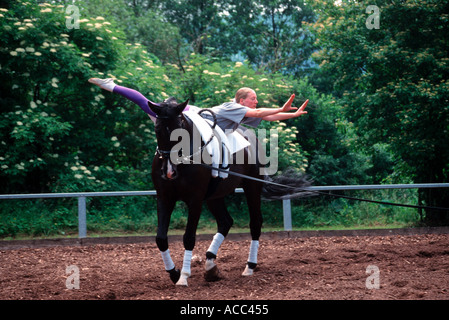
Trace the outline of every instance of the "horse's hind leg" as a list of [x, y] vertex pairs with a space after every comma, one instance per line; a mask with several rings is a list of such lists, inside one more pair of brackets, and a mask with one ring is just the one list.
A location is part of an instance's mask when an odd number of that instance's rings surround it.
[[241, 274], [244, 276], [249, 276], [253, 275], [254, 270], [257, 265], [257, 260], [259, 244], [259, 239], [261, 234], [262, 224], [263, 220], [261, 210], [261, 194], [262, 186], [260, 183], [251, 181], [245, 181], [244, 186], [244, 190], [247, 200], [249, 210], [250, 218], [250, 230], [252, 239], [250, 247], [248, 259], [247, 264], [243, 273]]
[[206, 263], [205, 267], [206, 271], [204, 276], [207, 281], [215, 281], [219, 279], [219, 273], [218, 268], [214, 262], [216, 258], [218, 250], [228, 233], [233, 224], [233, 218], [229, 215], [223, 197], [218, 199], [214, 199], [207, 202], [209, 209], [214, 216], [217, 222], [217, 232], [213, 238], [213, 240], [206, 253]]

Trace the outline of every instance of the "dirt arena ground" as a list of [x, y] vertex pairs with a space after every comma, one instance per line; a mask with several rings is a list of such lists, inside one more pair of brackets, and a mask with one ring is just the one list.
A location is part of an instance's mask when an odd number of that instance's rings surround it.
[[[204, 255], [211, 240], [198, 240], [194, 253], [199, 259], [192, 263], [192, 273], [188, 287], [178, 287], [172, 284], [163, 268], [163, 264], [155, 243], [108, 244], [11, 249], [0, 249], [0, 299], [5, 300], [75, 300], [132, 300], [136, 299], [157, 300], [354, 300], [411, 300], [449, 300], [449, 234], [422, 234], [416, 235], [372, 236], [338, 236], [261, 239], [259, 251], [259, 264], [253, 277], [241, 277], [248, 254], [250, 240], [226, 240], [219, 251], [217, 262], [221, 272], [222, 280], [215, 282], [206, 282], [203, 277]], [[181, 241], [170, 242], [170, 251], [178, 268], [182, 267], [183, 247]], [[76, 266], [79, 272], [79, 289], [66, 287], [75, 285], [75, 271], [68, 266]], [[376, 270], [378, 276], [378, 290], [375, 283]]]

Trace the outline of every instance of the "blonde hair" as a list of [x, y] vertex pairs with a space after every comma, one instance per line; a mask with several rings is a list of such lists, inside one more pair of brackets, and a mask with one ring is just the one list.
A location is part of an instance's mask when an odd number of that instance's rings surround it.
[[246, 99], [249, 93], [254, 92], [254, 90], [250, 88], [244, 87], [242, 88], [241, 88], [236, 92], [234, 100], [236, 103], [240, 103], [241, 98], [242, 99]]

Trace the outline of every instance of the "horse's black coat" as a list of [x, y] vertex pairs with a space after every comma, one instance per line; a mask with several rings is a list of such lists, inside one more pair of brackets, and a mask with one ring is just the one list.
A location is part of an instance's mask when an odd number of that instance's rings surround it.
[[[157, 117], [155, 128], [159, 152], [154, 157], [152, 167], [152, 177], [157, 194], [157, 204], [158, 226], [156, 240], [157, 245], [160, 251], [165, 251], [169, 248], [167, 235], [171, 216], [176, 202], [181, 201], [186, 203], [188, 210], [188, 218], [183, 240], [185, 250], [193, 250], [195, 243], [195, 236], [204, 200], [217, 222], [217, 232], [226, 237], [233, 223], [233, 220], [226, 208], [224, 197], [234, 192], [235, 188], [242, 187], [246, 196], [250, 217], [250, 229], [252, 240], [259, 240], [262, 225], [261, 200], [263, 189], [263, 183], [231, 175], [227, 178], [218, 180], [212, 177], [210, 169], [204, 167], [198, 164], [188, 163], [175, 164], [170, 161], [170, 155], [178, 141], [170, 141], [170, 134], [173, 130], [181, 128], [187, 130], [192, 138], [193, 132], [192, 124], [182, 116], [182, 112], [189, 102], [187, 101], [178, 105], [175, 99], [171, 98], [159, 105], [149, 103], [149, 107], [156, 113]], [[244, 149], [244, 164], [236, 164], [235, 158], [230, 167], [230, 171], [261, 179], [265, 179], [260, 173], [259, 164], [248, 164], [248, 150]], [[277, 197], [293, 190], [276, 190]], [[274, 188], [265, 189], [267, 195]], [[170, 166], [171, 174], [167, 176], [167, 170]], [[304, 179], [299, 184], [304, 188]], [[197, 150], [191, 150], [192, 154]], [[250, 267], [255, 268], [254, 263]]]

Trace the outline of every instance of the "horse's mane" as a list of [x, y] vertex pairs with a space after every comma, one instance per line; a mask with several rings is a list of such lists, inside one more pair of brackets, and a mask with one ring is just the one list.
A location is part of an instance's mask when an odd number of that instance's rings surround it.
[[162, 102], [164, 103], [162, 104], [165, 104], [169, 106], [176, 106], [178, 103], [175, 97], [170, 97]]

